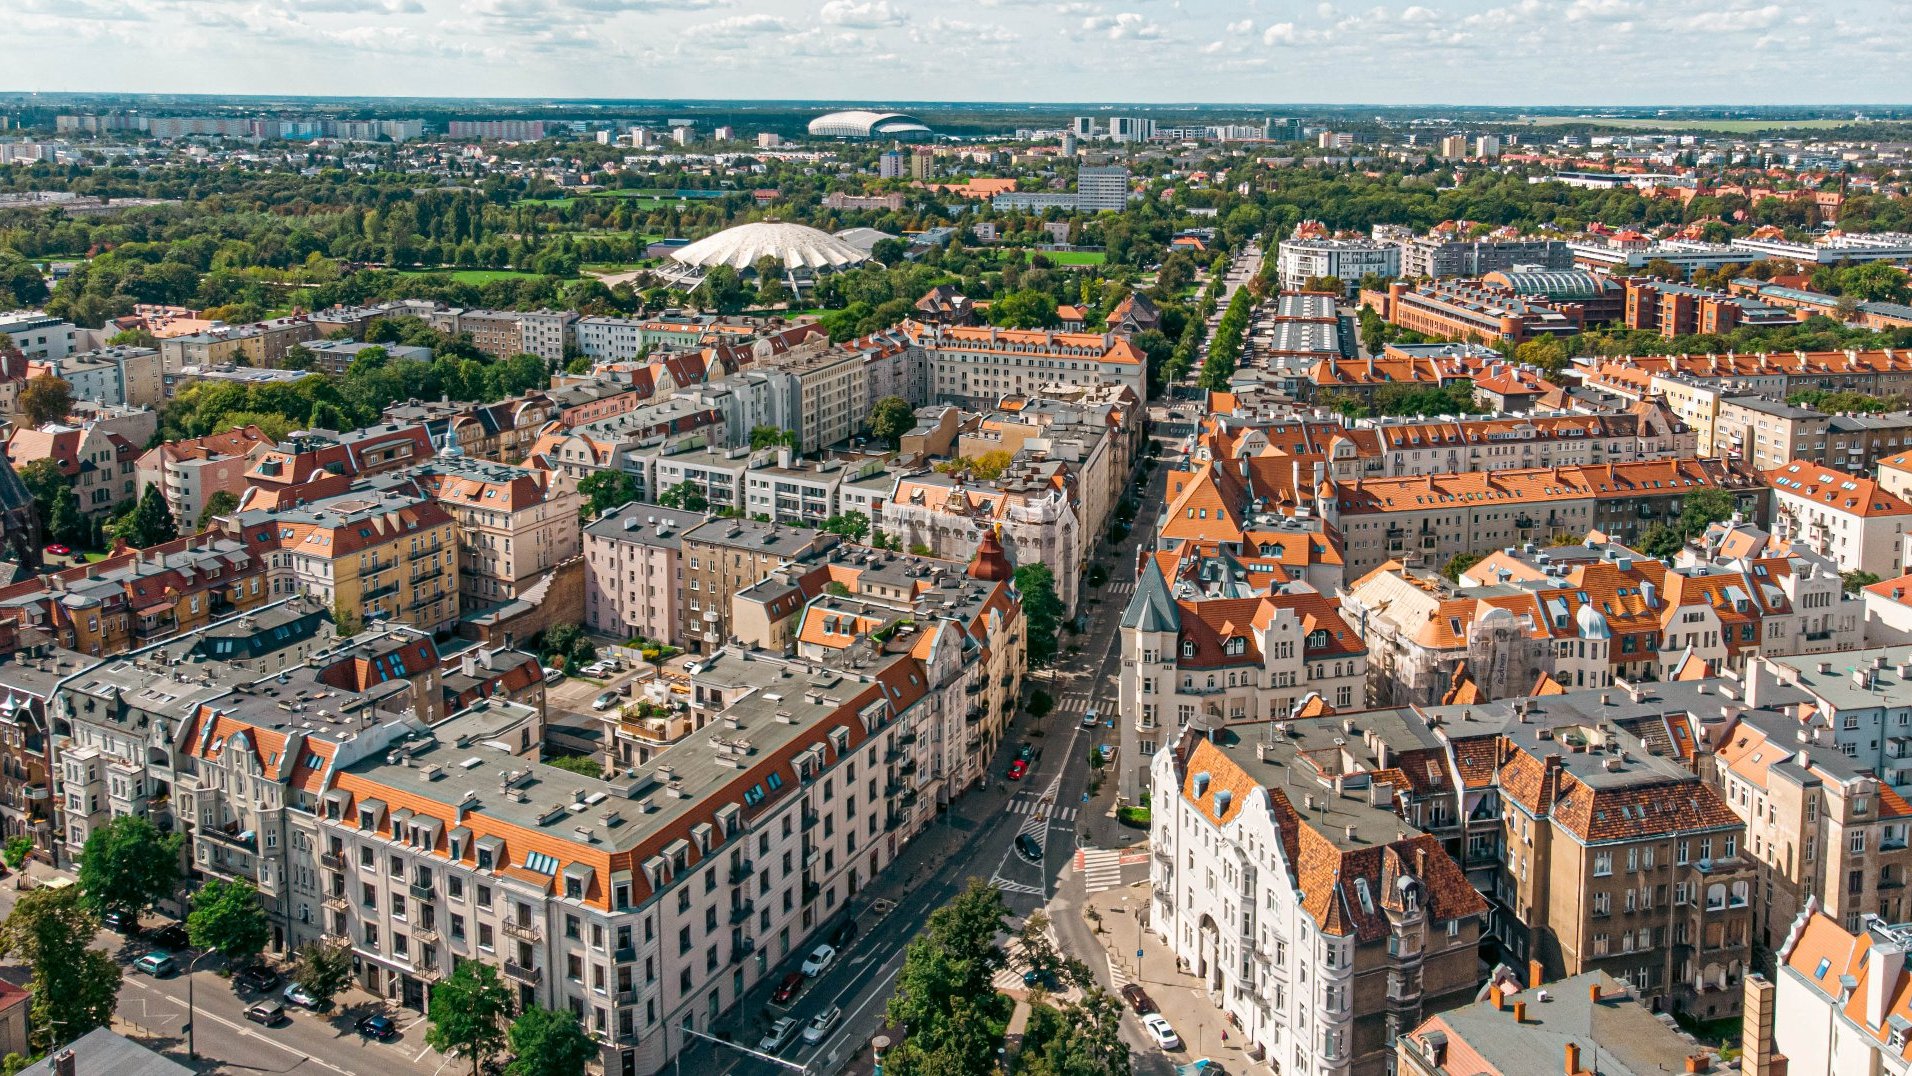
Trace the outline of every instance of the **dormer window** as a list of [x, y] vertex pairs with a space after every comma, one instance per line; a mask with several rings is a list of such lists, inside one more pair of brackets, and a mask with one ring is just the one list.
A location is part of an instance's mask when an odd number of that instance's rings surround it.
[[1195, 643], [1191, 640], [1184, 640], [1181, 646], [1181, 656], [1184, 658], [1194, 658], [1196, 651]]
[[1225, 654], [1232, 656], [1242, 655], [1245, 651], [1245, 639], [1237, 637], [1228, 639], [1224, 646], [1224, 650]]

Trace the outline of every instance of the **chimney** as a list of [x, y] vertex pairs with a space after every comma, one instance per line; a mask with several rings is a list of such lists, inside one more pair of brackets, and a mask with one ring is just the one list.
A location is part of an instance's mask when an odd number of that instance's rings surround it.
[[1689, 1074], [1708, 1073], [1711, 1069], [1711, 1056], [1703, 1053], [1696, 1053], [1686, 1057], [1684, 1071]]
[[1517, 1024], [1524, 1024], [1527, 1005], [1526, 1001], [1516, 1001], [1513, 1005], [1513, 1011], [1514, 1019]]
[[1497, 1011], [1503, 1009], [1503, 995], [1499, 984], [1490, 986], [1489, 994], [1492, 1007]]
[[1577, 1076], [1582, 1071], [1580, 1063], [1580, 1048], [1578, 1044], [1573, 1042], [1567, 1042], [1564, 1047], [1564, 1070], [1565, 1076]]
[[1868, 951], [1865, 1018], [1868, 1028], [1881, 1029], [1891, 1007], [1891, 998], [1905, 963], [1905, 952], [1900, 946], [1876, 942]]
[[1601, 999], [1601, 988], [1598, 982], [1589, 983], [1589, 999], [1591, 1004], [1598, 1004]]
[[1745, 1076], [1786, 1076], [1787, 1059], [1777, 1052], [1775, 1041], [1775, 986], [1771, 980], [1760, 974], [1752, 973], [1745, 977], [1743, 985], [1743, 1004], [1741, 1073]]
[[1530, 960], [1528, 966], [1528, 989], [1538, 989], [1543, 983], [1543, 966], [1539, 960]]
[[53, 1070], [56, 1076], [75, 1076], [76, 1070], [76, 1058], [74, 1050], [70, 1046], [63, 1049], [53, 1057]]

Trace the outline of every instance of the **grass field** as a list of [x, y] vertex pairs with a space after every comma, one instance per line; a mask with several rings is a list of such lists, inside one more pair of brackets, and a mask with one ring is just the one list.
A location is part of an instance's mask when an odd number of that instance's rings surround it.
[[1052, 264], [1062, 266], [1082, 266], [1101, 265], [1106, 263], [1106, 253], [1101, 251], [1025, 251], [1025, 262], [1031, 261], [1038, 254], [1048, 259]]
[[653, 267], [660, 263], [657, 259], [647, 259], [641, 261], [626, 263], [586, 263], [581, 266], [582, 270], [590, 273], [609, 274], [626, 272]]
[[512, 270], [490, 270], [478, 269], [440, 270], [419, 270], [405, 271], [403, 275], [414, 276], [446, 276], [458, 283], [480, 285], [500, 280], [519, 279], [538, 279], [542, 274]]
[[1703, 119], [1695, 118], [1664, 119], [1632, 117], [1561, 116], [1527, 117], [1529, 123], [1546, 126], [1584, 124], [1613, 128], [1672, 131], [1681, 130], [1750, 133], [1768, 130], [1809, 129], [1826, 129], [1850, 126], [1854, 121], [1843, 119], [1760, 120]]

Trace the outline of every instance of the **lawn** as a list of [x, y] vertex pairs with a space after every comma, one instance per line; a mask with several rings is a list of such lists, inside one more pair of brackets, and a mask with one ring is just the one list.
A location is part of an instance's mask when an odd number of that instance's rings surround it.
[[1102, 251], [1032, 251], [1025, 251], [1025, 262], [1031, 261], [1039, 253], [1056, 266], [1087, 266], [1102, 265], [1106, 263], [1106, 253]]
[[479, 269], [435, 269], [403, 271], [403, 275], [412, 276], [446, 276], [458, 283], [480, 286], [495, 281], [517, 279], [538, 279], [543, 275], [526, 271]]
[[1850, 126], [1856, 121], [1848, 119], [1802, 119], [1794, 120], [1774, 119], [1766, 120], [1730, 119], [1619, 117], [1581, 116], [1536, 116], [1527, 118], [1530, 123], [1537, 125], [1589, 124], [1594, 126], [1626, 129], [1715, 131], [1733, 133], [1750, 133], [1769, 130], [1802, 129], [1826, 129]]
[[624, 263], [586, 263], [581, 266], [581, 270], [589, 273], [612, 274], [632, 271], [654, 267], [661, 263], [656, 259], [645, 259], [636, 262]]

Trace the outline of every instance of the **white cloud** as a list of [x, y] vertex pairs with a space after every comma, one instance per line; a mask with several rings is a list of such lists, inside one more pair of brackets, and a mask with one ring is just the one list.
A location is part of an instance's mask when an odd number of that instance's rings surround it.
[[1165, 37], [1165, 32], [1160, 25], [1152, 22], [1138, 12], [1125, 12], [1114, 15], [1098, 15], [1085, 18], [1082, 23], [1082, 31], [1100, 34], [1111, 40], [1133, 39], [1140, 40], [1157, 40]]
[[905, 21], [905, 17], [886, 0], [866, 0], [862, 3], [855, 0], [829, 0], [821, 8], [820, 17], [824, 23], [864, 29], [898, 25]]
[[1252, 19], [1243, 19], [1236, 22], [1229, 23], [1226, 27], [1226, 32], [1232, 35], [1246, 35], [1253, 32], [1254, 25]]

